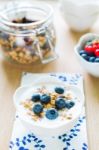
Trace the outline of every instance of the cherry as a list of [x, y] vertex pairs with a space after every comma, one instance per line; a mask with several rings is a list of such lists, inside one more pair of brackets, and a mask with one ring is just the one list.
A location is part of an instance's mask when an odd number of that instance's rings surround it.
[[99, 57], [99, 49], [96, 49], [95, 52], [95, 56], [98, 57]]
[[94, 52], [96, 48], [97, 47], [93, 47], [92, 45], [85, 45], [84, 50], [88, 53], [94, 53]]
[[94, 50], [99, 49], [99, 43], [91, 45], [95, 48], [96, 49]]

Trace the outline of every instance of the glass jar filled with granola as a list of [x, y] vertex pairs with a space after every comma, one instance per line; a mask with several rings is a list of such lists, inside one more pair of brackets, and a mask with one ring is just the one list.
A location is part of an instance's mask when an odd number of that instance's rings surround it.
[[24, 2], [14, 1], [16, 2], [11, 2], [6, 5], [3, 9], [0, 15], [0, 40], [1, 50], [3, 53], [4, 58], [8, 60], [13, 63], [13, 62], [19, 64], [32, 64], [36, 62], [40, 61], [43, 63], [47, 63], [57, 58], [57, 55], [55, 51], [55, 43], [56, 41], [54, 28], [53, 21], [53, 10], [51, 6], [49, 5], [39, 3], [29, 2]]

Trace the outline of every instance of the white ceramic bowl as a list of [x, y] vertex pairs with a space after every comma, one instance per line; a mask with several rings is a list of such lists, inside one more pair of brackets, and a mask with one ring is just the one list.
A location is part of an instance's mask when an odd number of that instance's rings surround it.
[[88, 29], [94, 24], [96, 20], [98, 15], [99, 15], [99, 1], [97, 0], [61, 0], [61, 5], [60, 7], [64, 17], [66, 21], [70, 28], [76, 31], [80, 31], [80, 32], [84, 31]]
[[18, 113], [19, 117], [21, 121], [24, 125], [27, 128], [37, 135], [43, 138], [46, 137], [58, 136], [67, 132], [74, 126], [80, 115], [82, 111], [82, 109], [84, 102], [84, 96], [80, 89], [74, 86], [69, 85], [69, 88], [76, 94], [80, 101], [78, 106], [78, 104], [69, 110], [70, 112], [68, 113], [74, 113], [74, 115], [73, 119], [69, 120], [65, 122], [65, 121], [57, 123], [55, 120], [51, 121], [48, 120], [48, 124], [46, 125], [43, 121], [43, 123], [34, 122], [33, 120], [30, 120], [28, 116], [24, 115], [24, 113], [20, 107], [20, 102], [27, 97], [27, 93], [32, 92], [33, 95], [33, 89], [39, 86], [45, 85], [48, 86], [66, 86], [63, 82], [56, 80], [57, 81], [53, 81], [53, 79], [50, 80], [49, 78], [45, 79], [46, 78], [43, 78], [39, 80], [40, 81], [35, 83], [31, 86], [27, 86], [19, 87], [16, 91], [13, 98], [14, 98], [14, 104]]
[[96, 77], [99, 77], [99, 63], [94, 62], [94, 63], [86, 61], [84, 58], [83, 59], [81, 55], [80, 57], [79, 51], [82, 50], [87, 41], [94, 40], [92, 39], [98, 38], [99, 40], [99, 35], [91, 33], [90, 33], [83, 35], [80, 39], [78, 43], [75, 47], [75, 49], [74, 47], [75, 53], [80, 63], [85, 70], [90, 74]]

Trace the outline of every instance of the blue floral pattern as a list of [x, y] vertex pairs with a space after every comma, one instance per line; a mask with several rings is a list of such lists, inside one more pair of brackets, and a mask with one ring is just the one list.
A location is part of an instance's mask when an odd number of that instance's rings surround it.
[[32, 143], [34, 149], [35, 148], [37, 150], [44, 150], [46, 146], [44, 145], [42, 140], [38, 139], [33, 133], [30, 134], [28, 134], [24, 136], [23, 137], [22, 139], [18, 138], [16, 138], [14, 142], [12, 141], [10, 141], [9, 149], [10, 148], [12, 150], [13, 150], [14, 147], [17, 147], [18, 150], [30, 150], [27, 148], [27, 144], [31, 143], [30, 144]]
[[[58, 137], [60, 141], [61, 140], [64, 144], [65, 142], [65, 148], [64, 146], [63, 150], [69, 150], [70, 149], [71, 150], [71, 146], [72, 148], [72, 150], [76, 150], [78, 149], [73, 148], [72, 142], [73, 138], [77, 137], [80, 131], [80, 127], [85, 119], [85, 116], [81, 117], [80, 117], [77, 124], [75, 125], [73, 129], [72, 128], [68, 134], [65, 134], [61, 135]], [[83, 147], [82, 145], [82, 150], [88, 150], [88, 147], [86, 143], [82, 143]]]
[[[46, 145], [45, 141], [42, 141], [44, 140], [38, 138], [37, 136], [32, 133], [26, 133], [28, 134], [24, 134], [24, 136], [20, 137], [16, 137], [16, 138], [11, 140], [9, 145], [9, 149], [12, 150], [32, 150], [30, 149], [29, 149], [29, 145], [32, 145], [32, 149], [39, 150], [46, 150]], [[59, 150], [88, 150], [88, 146], [86, 142], [84, 141], [82, 141], [80, 148], [81, 149], [77, 149], [77, 147], [76, 147], [72, 144], [74, 139], [79, 138], [79, 135], [81, 131], [81, 128], [85, 122], [86, 121], [85, 116], [81, 116], [78, 121], [76, 125], [75, 124], [74, 128], [70, 130], [67, 134], [65, 132], [64, 134], [57, 137], [53, 137], [56, 138], [58, 138], [56, 139], [63, 143], [63, 145], [62, 149]], [[52, 73], [48, 75], [53, 76], [54, 76], [61, 80], [61, 81], [74, 85], [78, 85], [79, 82], [82, 77], [81, 74], [65, 74], [67, 75], [63, 74], [58, 74]], [[15, 118], [16, 120], [16, 122], [19, 118], [17, 114]], [[28, 73], [24, 73], [23, 76], [27, 76], [29, 75]], [[30, 75], [32, 75], [31, 73]]]
[[85, 143], [83, 143], [82, 146], [82, 150], [88, 150], [88, 145]]
[[49, 74], [52, 76], [56, 77], [62, 81], [65, 82], [69, 83], [67, 84], [77, 85], [80, 78], [82, 77], [81, 74], [71, 74], [73, 75], [69, 74], [65, 75], [66, 74], [62, 75], [58, 74], [60, 75], [57, 74], [57, 75], [53, 73], [54, 74]]
[[[27, 147], [29, 147], [29, 144], [31, 144], [34, 146], [32, 147], [36, 149], [34, 150], [46, 150], [46, 144], [44, 144], [44, 141], [36, 137], [33, 133], [28, 133], [30, 134], [25, 135], [21, 138], [17, 137], [14, 141], [10, 141], [9, 148], [11, 150], [12, 150], [17, 147], [17, 150], [31, 150]], [[74, 147], [72, 144], [72, 140], [80, 136], [79, 135], [79, 134], [81, 130], [81, 126], [82, 126], [85, 120], [85, 116], [82, 117], [80, 117], [77, 123], [74, 127], [74, 128], [70, 130], [67, 134], [65, 133], [62, 135], [60, 135], [57, 137], [59, 141], [60, 140], [63, 143], [64, 147], [63, 146], [62, 150], [79, 150], [75, 148]], [[88, 146], [86, 142], [85, 144], [83, 141], [82, 146], [80, 150], [88, 150]], [[18, 119], [18, 118], [19, 117], [15, 118]]]

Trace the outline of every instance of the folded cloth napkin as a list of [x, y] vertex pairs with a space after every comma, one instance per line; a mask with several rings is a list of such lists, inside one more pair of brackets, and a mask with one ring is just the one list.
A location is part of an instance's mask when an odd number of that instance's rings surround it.
[[[22, 124], [18, 115], [18, 113], [16, 113], [16, 115], [13, 129], [12, 134], [12, 136], [9, 145], [9, 150], [47, 150], [45, 141], [33, 134], [30, 130], [25, 128], [23, 124]], [[74, 128], [70, 130], [67, 134], [65, 132], [64, 134], [59, 136], [57, 140], [58, 140], [59, 145], [57, 148], [57, 150], [88, 150], [87, 132], [86, 127], [85, 105], [82, 112], [82, 114], [79, 119], [77, 123], [74, 127]], [[80, 88], [82, 91], [83, 93], [83, 79], [82, 75], [78, 74], [73, 74], [57, 73], [41, 74], [23, 73], [21, 83], [21, 85], [30, 85], [37, 79], [39, 79], [39, 77], [50, 76], [54, 76], [64, 82], [68, 84], [74, 85]], [[50, 149], [53, 150], [55, 149]]]

